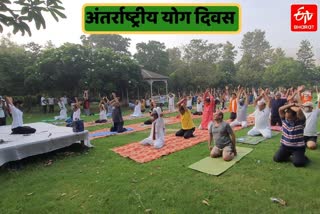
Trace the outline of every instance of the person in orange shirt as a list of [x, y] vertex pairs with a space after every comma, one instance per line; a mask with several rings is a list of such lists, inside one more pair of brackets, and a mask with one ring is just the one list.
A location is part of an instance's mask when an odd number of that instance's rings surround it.
[[233, 121], [237, 118], [237, 97], [236, 93], [232, 93], [232, 96], [230, 100], [229, 107], [230, 116], [230, 120]]
[[[312, 102], [312, 92], [309, 90], [305, 90], [304, 92], [299, 94], [300, 95], [300, 99], [302, 103], [303, 104], [307, 102]], [[303, 90], [305, 87], [304, 86], [300, 86], [300, 90]]]

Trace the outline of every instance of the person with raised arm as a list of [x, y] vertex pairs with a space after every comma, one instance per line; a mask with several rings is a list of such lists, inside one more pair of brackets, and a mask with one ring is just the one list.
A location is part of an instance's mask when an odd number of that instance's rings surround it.
[[237, 94], [237, 117], [230, 125], [231, 127], [240, 126], [243, 128], [245, 128], [248, 126], [247, 121], [247, 110], [249, 103], [249, 97], [245, 89], [241, 88], [239, 88]]
[[306, 144], [305, 146], [304, 133], [305, 123], [306, 119], [302, 111], [301, 105], [296, 103], [290, 103], [279, 108], [279, 114], [282, 121], [282, 132], [281, 143], [280, 147], [276, 153], [273, 158], [275, 162], [283, 162], [290, 161], [297, 167], [303, 167], [308, 163], [309, 159], [305, 156]]
[[258, 98], [254, 101], [255, 113], [254, 111], [255, 123], [254, 127], [248, 132], [249, 137], [250, 136], [254, 136], [261, 135], [265, 138], [270, 138], [272, 137], [272, 133], [269, 121], [269, 118], [271, 110], [271, 105], [269, 96], [266, 94], [264, 90], [260, 89], [259, 94], [260, 94]]
[[145, 139], [142, 141], [141, 142], [142, 145], [152, 145], [154, 148], [159, 149], [163, 147], [165, 143], [165, 123], [162, 117], [162, 112], [160, 107], [155, 107], [157, 108], [154, 108], [151, 114], [153, 117], [153, 119], [151, 131], [149, 137]]
[[181, 128], [177, 133], [176, 131], [176, 136], [182, 136], [186, 139], [187, 139], [194, 136], [193, 134], [195, 130], [195, 126], [192, 119], [192, 115], [190, 111], [186, 106], [186, 98], [182, 98], [177, 104], [180, 115], [181, 123]]
[[124, 125], [124, 120], [123, 120], [121, 108], [119, 100], [115, 93], [112, 93], [113, 100], [111, 101], [110, 102], [110, 103], [113, 107], [112, 115], [113, 125], [110, 130], [112, 132], [116, 132], [120, 133], [126, 131], [127, 129], [123, 127]]
[[12, 115], [12, 120], [13, 118], [12, 125], [12, 133], [10, 134], [31, 134], [36, 132], [36, 129], [33, 128], [28, 126], [24, 126], [23, 123], [23, 113], [21, 110], [22, 105], [23, 105], [22, 101], [17, 101], [13, 102], [13, 99], [10, 97], [5, 97], [5, 100], [7, 104]]
[[214, 98], [211, 93], [210, 90], [211, 89], [206, 89], [206, 90], [203, 97], [204, 103], [204, 107], [202, 115], [202, 119], [201, 123], [199, 127], [199, 129], [205, 130], [209, 129], [208, 128], [209, 123], [213, 121], [213, 113], [215, 102]]

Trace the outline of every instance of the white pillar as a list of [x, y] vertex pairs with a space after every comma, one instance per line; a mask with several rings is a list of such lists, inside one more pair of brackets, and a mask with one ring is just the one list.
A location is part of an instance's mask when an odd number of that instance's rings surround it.
[[166, 79], [165, 83], [166, 87], [166, 95], [168, 95], [168, 84]]

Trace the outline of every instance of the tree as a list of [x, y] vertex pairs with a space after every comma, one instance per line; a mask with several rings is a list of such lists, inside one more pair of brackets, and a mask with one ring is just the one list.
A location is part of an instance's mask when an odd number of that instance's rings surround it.
[[200, 62], [213, 64], [219, 60], [221, 56], [221, 52], [222, 44], [216, 44], [210, 43], [206, 40], [198, 39], [192, 39], [189, 44], [185, 45], [183, 49], [184, 53], [183, 60], [187, 63], [194, 63], [192, 62], [198, 63]]
[[282, 48], [277, 48], [273, 50], [272, 49], [271, 61], [270, 63], [271, 65], [276, 63], [280, 60], [284, 59], [286, 57], [285, 52]]
[[169, 56], [164, 43], [161, 43], [157, 41], [150, 41], [147, 43], [143, 42], [136, 44], [137, 53], [133, 55], [135, 56], [134, 57], [139, 63], [141, 65], [146, 69], [155, 72], [166, 75], [168, 74]]
[[59, 17], [62, 18], [67, 18], [61, 11], [65, 9], [61, 6], [62, 2], [59, 0], [48, 0], [44, 1], [40, 0], [19, 0], [15, 1], [9, 0], [2, 0], [0, 3], [0, 33], [4, 32], [3, 31], [3, 25], [8, 27], [13, 26], [13, 33], [15, 34], [20, 31], [24, 35], [26, 31], [30, 37], [31, 35], [31, 31], [28, 23], [34, 22], [38, 31], [42, 27], [44, 30], [46, 27], [46, 23], [43, 17], [43, 12], [50, 12], [53, 17], [56, 21], [59, 21]]
[[88, 36], [82, 35], [80, 38], [83, 44], [83, 45], [91, 47], [96, 49], [99, 48], [109, 48], [118, 53], [121, 53], [125, 54], [130, 55], [130, 51], [129, 53], [128, 49], [130, 47], [130, 43], [131, 39], [130, 38], [126, 38], [119, 35], [113, 34], [115, 35], [92, 35]]
[[297, 53], [297, 60], [302, 63], [306, 70], [307, 69], [314, 69], [315, 67], [315, 59], [313, 58], [314, 56], [312, 49], [312, 47], [311, 43], [307, 40], [302, 40], [300, 44], [300, 47]]
[[242, 57], [238, 65], [237, 79], [241, 85], [244, 82], [248, 83], [248, 80], [250, 80], [250, 86], [259, 86], [261, 83], [261, 75], [262, 77], [266, 67], [270, 64], [270, 60], [272, 51], [271, 47], [268, 41], [266, 40], [264, 31], [256, 30], [252, 32], [247, 32], [244, 36], [242, 40], [240, 48], [243, 53]]
[[263, 78], [265, 85], [263, 86], [273, 87], [275, 88], [280, 86], [285, 87], [290, 87], [305, 84], [309, 81], [306, 77], [305, 73], [301, 72], [302, 68], [302, 64], [295, 60], [291, 58], [283, 58], [281, 59], [280, 59], [274, 64], [268, 67], [265, 72], [263, 76]]

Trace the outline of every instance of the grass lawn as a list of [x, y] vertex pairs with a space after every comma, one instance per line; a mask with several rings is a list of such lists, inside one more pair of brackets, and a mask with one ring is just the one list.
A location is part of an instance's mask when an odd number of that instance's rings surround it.
[[[153, 213], [319, 213], [320, 207], [320, 191], [318, 187], [320, 176], [320, 151], [307, 151], [307, 156], [313, 161], [307, 168], [296, 168], [290, 163], [277, 164], [271, 160], [279, 145], [280, 135], [254, 146], [244, 145], [239, 146], [255, 148], [254, 150], [233, 167], [219, 177], [208, 175], [186, 168], [191, 164], [209, 155], [206, 141], [195, 146], [169, 155], [145, 164], [139, 164], [129, 159], [123, 158], [110, 150], [115, 147], [141, 140], [149, 135], [149, 130], [141, 132], [99, 139], [92, 141], [94, 148], [88, 151], [79, 149], [76, 145], [57, 153], [38, 156], [24, 162], [22, 170], [9, 170], [1, 167], [0, 176], [1, 190], [0, 213], [145, 213], [146, 210], [151, 209]], [[282, 198], [289, 204], [285, 207], [271, 202], [270, 197]], [[25, 114], [25, 122], [39, 121], [43, 116]], [[171, 132], [179, 128], [179, 123], [165, 127]], [[236, 132], [237, 137], [245, 135], [248, 129]], [[44, 162], [49, 159], [53, 159], [53, 164], [45, 167]], [[202, 203], [203, 199], [209, 201], [209, 206]], [[194, 121], [199, 126], [200, 118]], [[73, 152], [65, 156], [65, 151]]]

